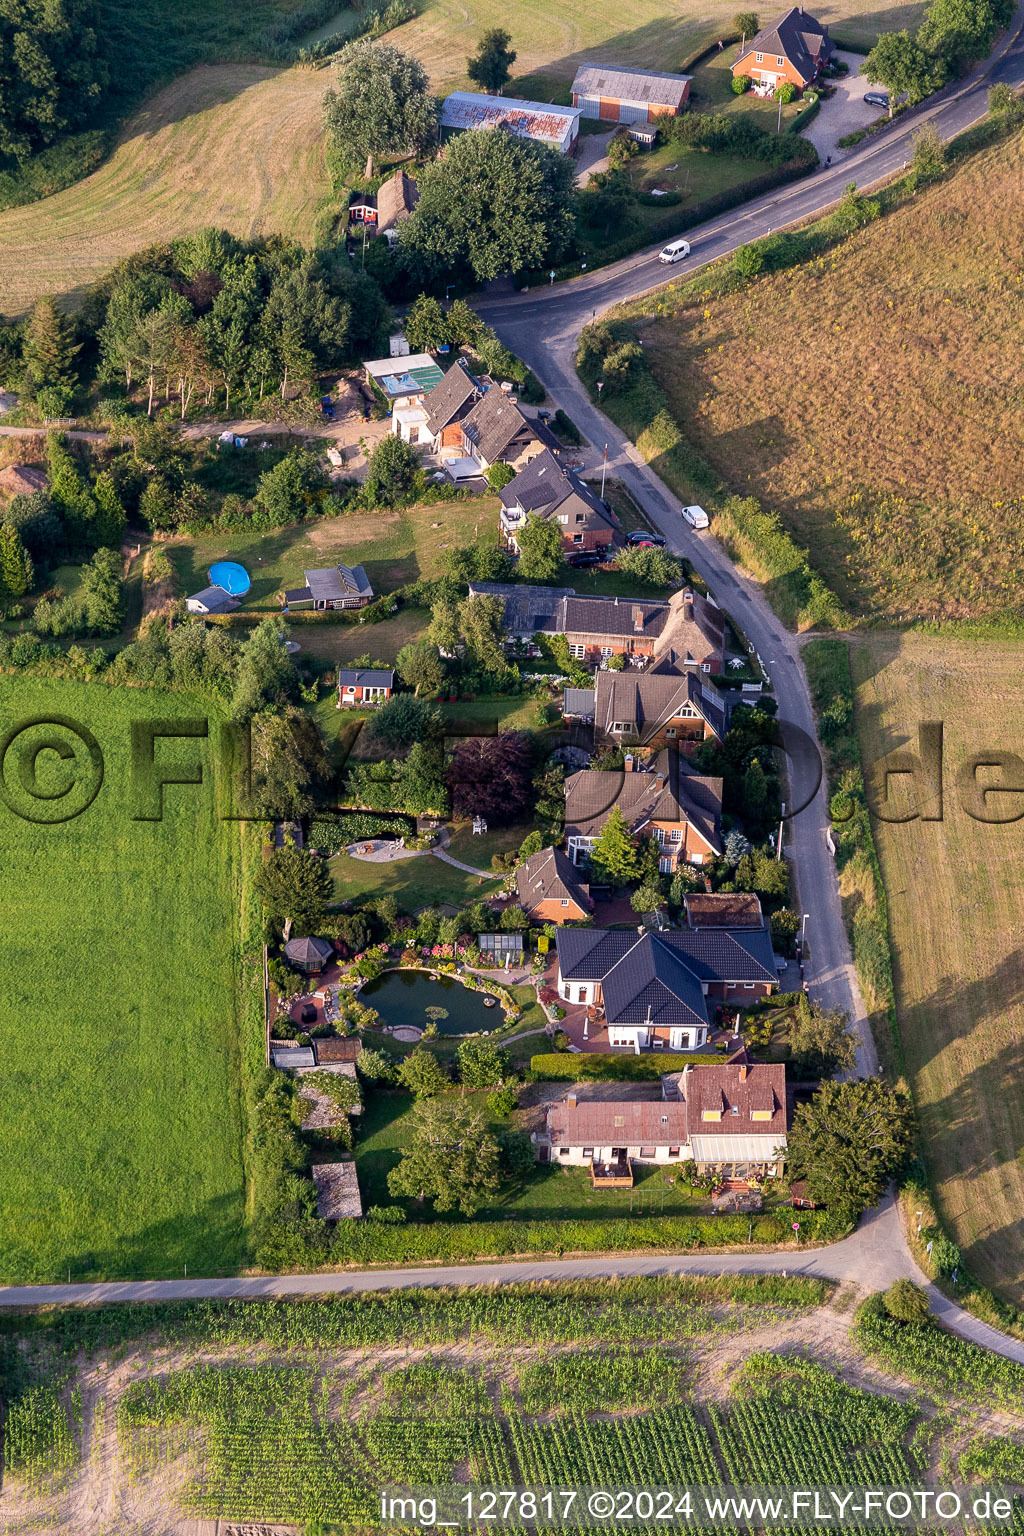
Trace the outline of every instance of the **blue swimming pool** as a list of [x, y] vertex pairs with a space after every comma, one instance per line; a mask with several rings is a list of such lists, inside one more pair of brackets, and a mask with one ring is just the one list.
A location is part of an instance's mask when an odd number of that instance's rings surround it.
[[251, 584], [250, 578], [244, 567], [236, 562], [222, 561], [211, 566], [208, 573], [210, 583], [221, 588], [232, 596], [241, 596], [248, 592]]

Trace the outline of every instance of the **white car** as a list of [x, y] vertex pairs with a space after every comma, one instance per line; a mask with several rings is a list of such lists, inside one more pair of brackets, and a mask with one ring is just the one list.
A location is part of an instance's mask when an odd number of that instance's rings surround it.
[[681, 513], [684, 519], [695, 529], [707, 529], [710, 525], [710, 519], [704, 509], [698, 505], [682, 506]]
[[672, 264], [688, 257], [691, 249], [690, 244], [685, 240], [681, 239], [667, 245], [659, 254], [659, 261], [666, 264]]

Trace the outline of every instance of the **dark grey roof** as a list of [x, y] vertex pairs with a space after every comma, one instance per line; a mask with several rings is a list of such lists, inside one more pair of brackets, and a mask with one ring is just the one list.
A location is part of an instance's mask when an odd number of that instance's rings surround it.
[[332, 567], [304, 572], [308, 586], [314, 599], [318, 601], [338, 600], [350, 596], [373, 596], [373, 589], [362, 566], [350, 567], [339, 564]]
[[293, 938], [284, 945], [283, 952], [287, 959], [300, 963], [307, 963], [318, 960], [325, 961], [333, 955], [333, 947], [328, 941], [315, 937], [304, 936]]
[[602, 671], [595, 678], [595, 723], [600, 730], [610, 733], [613, 723], [633, 722], [635, 728], [634, 739], [641, 745], [651, 740], [660, 728], [673, 719], [694, 712], [708, 724], [719, 740], [725, 733], [725, 706], [717, 690], [701, 681], [700, 673], [690, 669], [682, 673], [672, 670], [658, 670], [645, 673]]
[[506, 509], [516, 509], [527, 513], [534, 512], [546, 518], [566, 509], [566, 504], [571, 503], [585, 526], [592, 526], [597, 522], [611, 528], [613, 523], [599, 496], [572, 470], [561, 464], [550, 450], [546, 449], [521, 470], [511, 482], [499, 492], [499, 499]]
[[572, 589], [502, 583], [470, 582], [469, 596], [486, 595], [501, 597], [505, 603], [504, 620], [506, 629], [511, 635], [528, 636], [542, 630], [549, 630], [563, 598], [576, 596]]
[[668, 601], [580, 596], [568, 599], [558, 617], [559, 632], [615, 637], [642, 636], [654, 640], [654, 653], [681, 669], [687, 660], [701, 662], [709, 658], [721, 661], [724, 633], [724, 616], [716, 604], [697, 592], [685, 587], [674, 593]]
[[517, 870], [517, 890], [526, 913], [545, 900], [572, 900], [585, 911], [590, 908], [589, 885], [584, 882], [572, 861], [563, 851], [548, 847], [529, 857]]
[[761, 29], [739, 55], [733, 68], [741, 61], [759, 52], [769, 58], [780, 55], [786, 58], [807, 82], [814, 78], [821, 63], [829, 58], [834, 51], [834, 46], [825, 27], [801, 7], [793, 7], [768, 26]]
[[709, 1024], [709, 1018], [700, 982], [686, 963], [686, 958], [677, 954], [656, 935], [647, 932], [604, 976], [602, 985], [607, 1021], [611, 1023], [634, 1024]]
[[536, 436], [534, 426], [523, 413], [498, 387], [492, 386], [475, 405], [463, 421], [463, 430], [468, 440], [488, 464], [498, 461], [518, 435], [522, 435], [528, 440]]
[[188, 598], [186, 603], [200, 603], [207, 612], [216, 613], [231, 611], [239, 606], [239, 602], [223, 588], [215, 585], [211, 585]]
[[426, 394], [422, 403], [427, 413], [427, 429], [434, 437], [463, 414], [465, 408], [480, 392], [480, 385], [461, 361], [457, 363], [446, 372], [442, 381]]
[[595, 689], [565, 688], [563, 695], [563, 715], [570, 716], [594, 717], [595, 708]]
[[574, 95], [586, 95], [612, 100], [668, 106], [678, 111], [686, 97], [691, 76], [620, 68], [592, 63], [580, 65], [572, 85]]
[[378, 669], [339, 669], [338, 676], [339, 687], [344, 685], [393, 688], [394, 680], [394, 671]]
[[697, 774], [675, 750], [664, 749], [642, 770], [627, 772], [587, 769], [571, 774], [565, 781], [566, 835], [597, 836], [614, 807], [618, 807], [631, 830], [637, 833], [653, 821], [686, 823], [694, 827], [714, 851], [720, 851], [720, 825], [723, 779]]
[[285, 598], [286, 602], [311, 601], [313, 596], [310, 588], [307, 586], [301, 588], [287, 589], [285, 592]]
[[563, 981], [601, 982], [608, 1023], [645, 1023], [651, 1008], [652, 1022], [710, 1022], [702, 990], [702, 984], [755, 982], [777, 984], [770, 934], [767, 929], [668, 930], [640, 935], [633, 931], [559, 928], [556, 937], [559, 972]]

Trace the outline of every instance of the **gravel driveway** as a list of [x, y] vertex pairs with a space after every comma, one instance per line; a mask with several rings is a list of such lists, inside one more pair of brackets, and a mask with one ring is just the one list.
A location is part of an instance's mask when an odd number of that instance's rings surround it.
[[829, 99], [823, 99], [819, 112], [802, 135], [816, 146], [822, 164], [829, 155], [835, 163], [852, 153], [852, 149], [839, 149], [837, 140], [856, 129], [868, 126], [882, 114], [883, 109], [866, 104], [863, 99], [865, 92], [873, 88], [859, 72], [864, 63], [864, 56], [837, 51], [836, 60], [848, 63], [850, 73], [831, 82], [835, 87], [835, 94]]

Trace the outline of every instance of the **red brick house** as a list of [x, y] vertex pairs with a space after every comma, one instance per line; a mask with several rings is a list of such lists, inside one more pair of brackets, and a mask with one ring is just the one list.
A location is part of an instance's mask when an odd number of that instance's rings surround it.
[[704, 740], [720, 740], [726, 731], [726, 714], [723, 696], [696, 671], [655, 671], [647, 672], [600, 670], [595, 676], [593, 716], [596, 742], [658, 751], [667, 747], [690, 753]]
[[338, 707], [365, 707], [384, 703], [391, 697], [394, 684], [394, 670], [370, 669], [338, 669]]
[[429, 441], [431, 453], [442, 460], [460, 457], [464, 452], [462, 422], [482, 396], [482, 386], [460, 360], [447, 371], [442, 381], [425, 396], [422, 403], [426, 416], [425, 426], [421, 431], [421, 441]]
[[572, 597], [565, 599], [555, 617], [553, 632], [565, 634], [573, 658], [593, 666], [616, 654], [648, 658], [678, 669], [695, 667], [706, 672], [720, 673], [724, 663], [724, 617], [717, 605], [696, 591], [685, 589], [674, 594], [668, 602], [611, 598]]
[[748, 75], [753, 81], [773, 88], [787, 81], [800, 90], [814, 82], [835, 51], [826, 27], [798, 5], [784, 13], [768, 26], [761, 29], [741, 50], [732, 68], [733, 77]]
[[585, 864], [613, 809], [617, 807], [635, 836], [655, 836], [661, 847], [660, 872], [673, 874], [682, 862], [699, 866], [721, 852], [722, 778], [698, 775], [676, 751], [660, 752], [644, 769], [634, 770], [633, 759], [627, 756], [625, 772], [585, 769], [570, 775], [565, 782], [567, 850], [574, 865]]
[[526, 860], [516, 872], [517, 889], [520, 905], [532, 921], [560, 923], [585, 919], [590, 915], [593, 907], [588, 885], [581, 879], [579, 872], [569, 857], [559, 849], [549, 848], [540, 851]]

